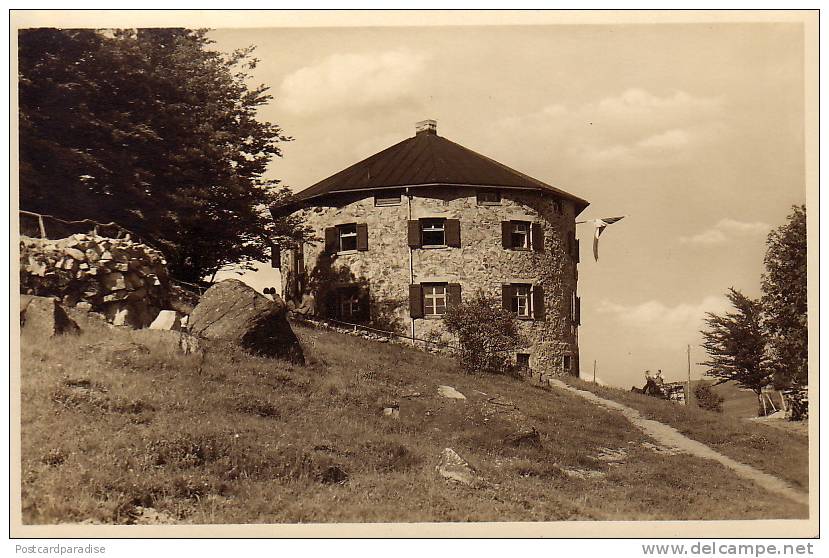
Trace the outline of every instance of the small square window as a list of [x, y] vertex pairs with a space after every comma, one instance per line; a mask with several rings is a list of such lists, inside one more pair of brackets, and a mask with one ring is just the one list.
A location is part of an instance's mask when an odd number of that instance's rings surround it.
[[357, 250], [357, 228], [356, 224], [338, 225], [339, 243], [339, 252], [353, 251]]
[[447, 284], [426, 284], [423, 286], [424, 308], [424, 314], [427, 316], [441, 316], [446, 313], [447, 291]]
[[363, 286], [351, 284], [340, 286], [335, 288], [331, 295], [329, 310], [331, 317], [349, 322], [360, 322], [365, 320], [368, 310], [367, 290]]
[[556, 199], [554, 201], [554, 208], [556, 213], [561, 214], [562, 212], [562, 205], [560, 200]]
[[501, 200], [500, 191], [487, 189], [485, 190], [479, 190], [476, 192], [477, 202], [478, 205], [495, 205], [500, 204]]
[[352, 292], [341, 292], [339, 297], [340, 315], [342, 319], [352, 319], [357, 317], [360, 312], [360, 304], [358, 296]]
[[518, 285], [513, 285], [512, 302], [512, 310], [518, 317], [529, 318], [531, 314], [531, 298], [530, 293], [531, 289], [530, 285], [520, 284]]
[[570, 371], [571, 369], [572, 359], [570, 355], [563, 355], [562, 358], [562, 369], [565, 371]]
[[402, 196], [401, 192], [397, 191], [392, 191], [390, 192], [385, 192], [375, 195], [375, 206], [380, 207], [401, 205]]
[[517, 250], [528, 250], [530, 243], [530, 225], [528, 222], [518, 221], [513, 221], [511, 224], [511, 246]]
[[422, 246], [446, 246], [445, 233], [445, 220], [441, 219], [427, 219], [421, 221]]
[[516, 367], [520, 370], [525, 370], [525, 371], [530, 369], [530, 353], [516, 353]]

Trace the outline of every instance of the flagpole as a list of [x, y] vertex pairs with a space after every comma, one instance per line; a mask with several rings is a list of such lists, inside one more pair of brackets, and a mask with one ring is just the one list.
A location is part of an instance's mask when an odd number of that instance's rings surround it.
[[688, 392], [686, 398], [686, 406], [690, 406], [691, 394], [691, 372], [690, 349], [690, 343], [687, 346], [687, 364]]

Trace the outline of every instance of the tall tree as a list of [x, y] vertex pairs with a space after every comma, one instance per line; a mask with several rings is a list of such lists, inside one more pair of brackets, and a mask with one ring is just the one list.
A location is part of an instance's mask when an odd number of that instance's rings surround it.
[[779, 387], [808, 386], [808, 335], [807, 312], [807, 239], [805, 206], [794, 206], [787, 223], [769, 233], [765, 261], [765, 271], [762, 282], [763, 295], [762, 300], [765, 316], [764, 324], [768, 334], [771, 360], [775, 383]]
[[248, 87], [249, 73], [257, 64], [250, 47], [226, 54], [212, 50], [205, 30], [172, 29], [102, 30], [31, 29], [19, 31], [20, 208], [72, 219], [89, 218], [101, 221], [116, 221], [166, 252], [172, 275], [194, 282], [231, 263], [250, 268], [255, 261], [267, 261], [271, 241], [287, 242], [297, 231], [297, 222], [274, 223], [265, 208], [291, 195], [288, 190], [261, 178], [270, 160], [281, 155], [278, 143], [290, 140], [277, 125], [257, 120], [257, 110], [271, 99], [265, 86]]
[[767, 340], [762, 325], [762, 307], [760, 301], [751, 299], [731, 287], [726, 295], [735, 309], [720, 316], [709, 312], [705, 321], [709, 329], [701, 331], [704, 340], [703, 346], [708, 354], [708, 360], [702, 364], [708, 367], [707, 376], [718, 379], [717, 384], [732, 380], [742, 387], [753, 390], [758, 398], [758, 406], [762, 405], [760, 397], [762, 388], [771, 383], [771, 371], [766, 353]]

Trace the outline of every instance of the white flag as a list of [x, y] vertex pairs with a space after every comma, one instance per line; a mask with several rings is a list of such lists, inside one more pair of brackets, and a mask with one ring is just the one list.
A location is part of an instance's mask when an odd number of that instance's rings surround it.
[[593, 221], [595, 229], [593, 244], [594, 261], [598, 261], [598, 246], [599, 238], [606, 227], [611, 224], [615, 223], [624, 218], [626, 216], [619, 216], [621, 217], [616, 217], [597, 219]]

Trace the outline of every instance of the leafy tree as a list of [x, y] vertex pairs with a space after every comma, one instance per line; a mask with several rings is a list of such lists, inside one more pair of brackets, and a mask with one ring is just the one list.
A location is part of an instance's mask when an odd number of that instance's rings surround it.
[[70, 219], [89, 218], [104, 222], [115, 221], [165, 252], [173, 276], [195, 282], [232, 263], [251, 269], [255, 261], [267, 261], [272, 240], [288, 243], [301, 224], [285, 219], [275, 224], [265, 209], [290, 195], [289, 191], [261, 178], [271, 158], [280, 156], [279, 143], [290, 140], [277, 125], [257, 120], [257, 110], [271, 99], [265, 86], [248, 88], [249, 73], [256, 65], [252, 47], [225, 54], [211, 50], [206, 30], [171, 29], [103, 30], [67, 30], [42, 28], [19, 31], [19, 88], [20, 208]]
[[504, 374], [512, 371], [512, 352], [518, 346], [519, 336], [517, 325], [513, 314], [504, 310], [498, 302], [487, 298], [480, 291], [469, 301], [449, 306], [444, 317], [444, 323], [449, 333], [457, 336], [460, 347], [458, 355], [458, 360], [464, 370], [469, 373], [479, 373], [484, 372]]
[[724, 398], [713, 390], [710, 382], [699, 382], [694, 389], [694, 394], [698, 406], [704, 409], [720, 413], [722, 413], [723, 409], [722, 406]]
[[735, 310], [722, 316], [707, 312], [706, 322], [708, 329], [701, 332], [704, 339], [703, 345], [710, 359], [702, 364], [708, 367], [707, 375], [718, 379], [717, 384], [732, 381], [745, 388], [753, 390], [757, 395], [759, 405], [762, 388], [771, 383], [771, 371], [766, 353], [767, 339], [761, 323], [762, 315], [762, 307], [760, 301], [751, 299], [731, 287], [727, 295]]
[[786, 224], [771, 232], [767, 240], [767, 250], [764, 262], [766, 270], [762, 282], [763, 297], [762, 302], [765, 314], [764, 325], [769, 338], [771, 365], [774, 371], [774, 383], [779, 387], [808, 386], [808, 340], [807, 307], [807, 242], [805, 206], [794, 206]]

